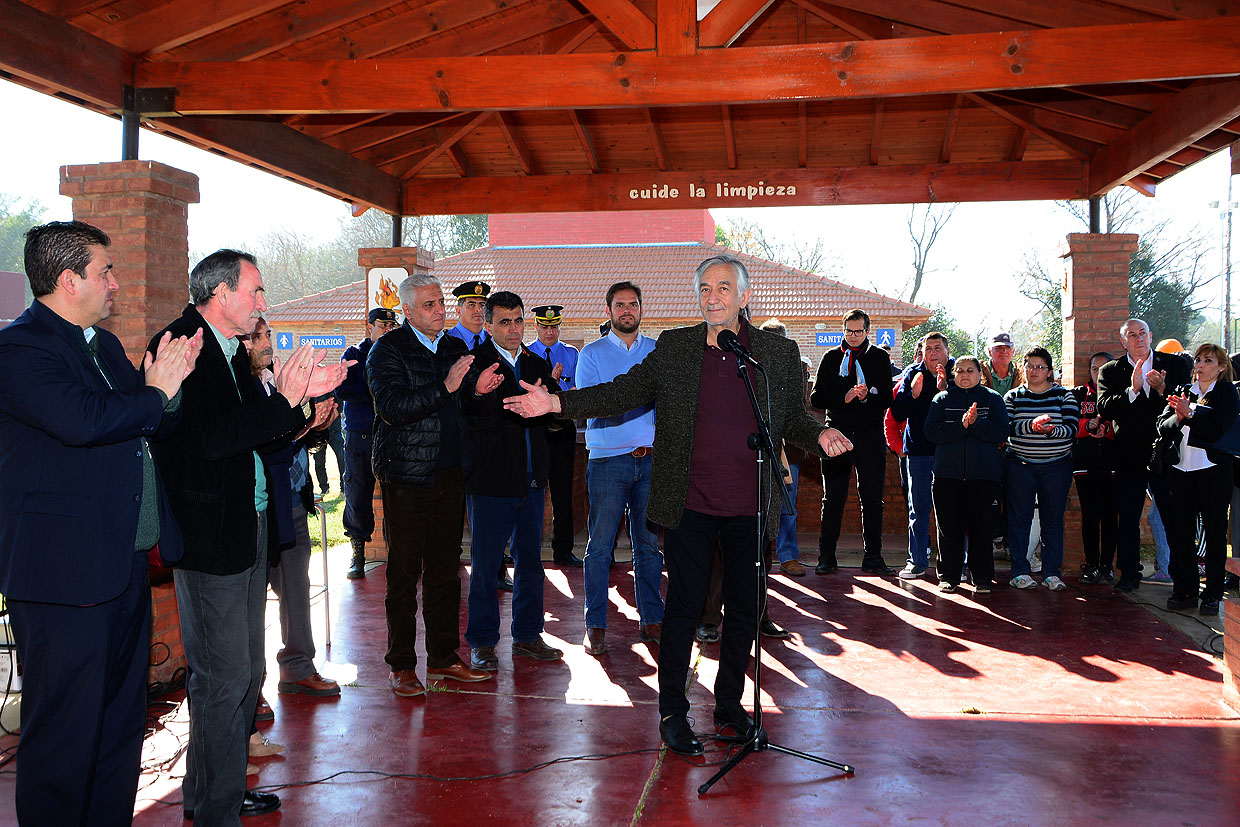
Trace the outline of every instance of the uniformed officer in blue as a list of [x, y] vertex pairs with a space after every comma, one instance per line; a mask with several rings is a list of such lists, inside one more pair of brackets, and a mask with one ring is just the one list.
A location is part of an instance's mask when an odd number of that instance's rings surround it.
[[[553, 560], [557, 565], [579, 567], [584, 563], [573, 552], [575, 529], [572, 504], [572, 495], [577, 437], [576, 427], [571, 420], [559, 420], [547, 427], [547, 441], [549, 456], [548, 485], [551, 495], [553, 515]], [[563, 305], [543, 305], [532, 309], [536, 324], [537, 341], [526, 346], [534, 355], [545, 359], [561, 388], [567, 390], [574, 389], [579, 350], [559, 340], [563, 318]]]
[[458, 285], [452, 292], [457, 301], [459, 321], [448, 333], [464, 341], [471, 351], [490, 338], [484, 327], [483, 315], [486, 298], [491, 291], [490, 285], [481, 281], [469, 281]]

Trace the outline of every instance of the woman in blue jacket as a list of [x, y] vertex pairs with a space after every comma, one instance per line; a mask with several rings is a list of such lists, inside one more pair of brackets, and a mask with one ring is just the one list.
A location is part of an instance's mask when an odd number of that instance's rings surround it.
[[968, 556], [975, 594], [990, 594], [994, 570], [991, 545], [996, 514], [994, 499], [995, 486], [1001, 480], [1000, 449], [1008, 434], [1008, 414], [1002, 396], [981, 384], [982, 366], [974, 355], [957, 357], [954, 367], [954, 385], [936, 395], [931, 402], [924, 427], [925, 437], [935, 444], [932, 493], [939, 548], [938, 576], [940, 592], [950, 593], [958, 589], [964, 564], [966, 535], [970, 548], [981, 552]]

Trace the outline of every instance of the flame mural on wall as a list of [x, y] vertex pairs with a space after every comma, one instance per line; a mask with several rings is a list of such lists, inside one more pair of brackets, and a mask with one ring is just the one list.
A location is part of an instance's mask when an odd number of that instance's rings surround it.
[[384, 277], [380, 277], [379, 288], [374, 295], [375, 303], [380, 307], [388, 309], [392, 309], [399, 306], [400, 300], [395, 286], [392, 281]]

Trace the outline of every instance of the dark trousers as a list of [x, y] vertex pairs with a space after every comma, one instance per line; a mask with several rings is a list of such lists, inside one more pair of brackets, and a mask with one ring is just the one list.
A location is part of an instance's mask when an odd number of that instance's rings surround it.
[[1121, 580], [1132, 582], [1140, 579], [1142, 570], [1140, 559], [1140, 521], [1144, 511], [1147, 487], [1163, 520], [1167, 536], [1173, 536], [1175, 520], [1167, 476], [1116, 472], [1114, 480], [1118, 523], [1116, 539], [1116, 560]]
[[685, 689], [696, 626], [702, 613], [716, 543], [720, 548], [723, 603], [726, 609], [723, 621], [718, 672], [714, 689], [716, 709], [740, 705], [750, 650], [754, 642], [755, 610], [758, 586], [754, 568], [756, 516], [719, 517], [684, 509], [678, 528], [665, 531], [665, 556], [669, 578], [658, 665], [661, 716], [688, 714], [690, 708]]
[[278, 599], [282, 647], [277, 654], [280, 681], [295, 682], [309, 678], [317, 672], [314, 663], [316, 653], [311, 620], [309, 564], [311, 551], [306, 510], [297, 500], [291, 509], [295, 541], [292, 547], [283, 549], [275, 565], [270, 566], [268, 576], [271, 587]]
[[1218, 601], [1223, 597], [1224, 590], [1228, 527], [1228, 508], [1230, 503], [1233, 471], [1229, 464], [1188, 472], [1172, 468], [1170, 472], [1170, 488], [1174, 519], [1167, 532], [1171, 553], [1168, 570], [1173, 579], [1173, 593], [1178, 597], [1190, 598], [1198, 595], [1199, 581], [1196, 529], [1198, 516], [1201, 517], [1205, 535], [1205, 555], [1206, 587], [1201, 593], [1201, 598]]
[[838, 457], [822, 459], [824, 496], [822, 502], [819, 561], [834, 563], [851, 471], [856, 468], [863, 529], [864, 564], [881, 564], [883, 505], [887, 448], [882, 428], [846, 434], [854, 445], [854, 449]]
[[1114, 476], [1111, 472], [1095, 470], [1074, 474], [1081, 511], [1081, 530], [1086, 570], [1098, 569], [1108, 573], [1112, 570], [1115, 552], [1118, 519], [1116, 505]]
[[511, 537], [511, 552], [514, 559], [514, 585], [511, 607], [512, 618], [510, 630], [513, 642], [528, 642], [540, 639], [544, 621], [543, 601], [544, 575], [541, 558], [545, 489], [530, 487], [522, 497], [472, 496], [474, 510], [471, 526], [471, 571], [469, 585], [466, 639], [472, 648], [493, 647], [498, 643], [500, 618], [497, 580], [502, 563], [504, 547]]
[[[717, 544], [712, 557], [710, 576], [708, 581], [705, 602], [700, 618], [700, 624], [711, 624], [718, 626], [721, 622], [723, 614], [723, 575], [720, 549]], [[764, 570], [768, 576], [772, 570], [772, 545], [768, 541], [765, 545], [764, 556]], [[764, 607], [763, 618], [764, 622], [769, 616], [769, 606]]]
[[344, 440], [345, 448], [342, 484], [345, 500], [343, 519], [344, 532], [346, 536], [368, 541], [372, 538], [374, 527], [373, 496], [376, 482], [373, 475], [371, 450], [372, 446], [372, 433], [367, 431], [346, 431]]
[[447, 668], [459, 662], [461, 585], [458, 573], [460, 530], [464, 502], [460, 469], [450, 468], [437, 470], [435, 485], [425, 487], [385, 483], [380, 484], [389, 547], [385, 604], [388, 638], [388, 647], [385, 659], [392, 671], [414, 669], [418, 661], [415, 647], [417, 634], [418, 584], [421, 579], [428, 669]]
[[143, 552], [133, 555], [129, 583], [119, 597], [93, 606], [81, 607], [9, 600], [12, 630], [24, 671], [15, 797], [17, 820], [22, 824], [73, 825], [115, 825], [131, 823], [138, 783], [145, 718], [151, 611], [147, 556]]
[[565, 557], [573, 552], [575, 532], [573, 509], [573, 491], [575, 471], [576, 441], [576, 427], [570, 422], [560, 430], [548, 430], [546, 434], [548, 453], [548, 484], [552, 504], [553, 522], [552, 550], [555, 557]]
[[345, 469], [345, 451], [344, 440], [339, 417], [328, 426], [326, 445], [315, 448], [310, 451], [313, 460], [320, 493], [327, 492], [329, 485], [326, 467], [326, 452], [329, 447], [334, 453], [338, 469], [342, 475]]
[[960, 584], [965, 560], [966, 538], [969, 546], [968, 565], [974, 584], [989, 584], [993, 580], [994, 568], [992, 541], [997, 512], [994, 497], [996, 481], [950, 479], [936, 476], [931, 486], [939, 549], [938, 580]]

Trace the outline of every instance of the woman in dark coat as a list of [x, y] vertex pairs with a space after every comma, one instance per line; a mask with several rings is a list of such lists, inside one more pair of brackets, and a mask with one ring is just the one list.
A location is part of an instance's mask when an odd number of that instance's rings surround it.
[[958, 590], [964, 564], [966, 536], [970, 550], [969, 563], [975, 594], [989, 594], [993, 577], [992, 536], [997, 513], [993, 489], [1001, 479], [1000, 449], [1008, 432], [1008, 414], [1002, 396], [981, 384], [982, 368], [977, 357], [967, 355], [956, 358], [954, 369], [954, 385], [932, 398], [924, 427], [925, 437], [935, 444], [932, 493], [939, 548], [938, 574], [940, 591], [948, 593]]
[[[1159, 435], [1172, 439], [1178, 447], [1178, 460], [1171, 467], [1170, 485], [1174, 517], [1172, 523], [1170, 573], [1173, 579], [1172, 593], [1167, 602], [1167, 609], [1178, 610], [1196, 608], [1200, 591], [1199, 615], [1217, 615], [1224, 589], [1228, 526], [1228, 516], [1233, 474], [1231, 456], [1209, 447], [1231, 427], [1240, 411], [1240, 398], [1232, 381], [1231, 364], [1226, 352], [1216, 344], [1199, 345], [1194, 354], [1193, 384], [1180, 388], [1167, 399], [1167, 406], [1158, 422]], [[1206, 547], [1206, 587], [1201, 591], [1197, 563], [1195, 528], [1199, 515], [1204, 526]]]
[[1097, 415], [1097, 375], [1103, 365], [1113, 359], [1108, 353], [1098, 352], [1090, 358], [1090, 380], [1072, 390], [1080, 407], [1080, 421], [1072, 453], [1075, 482], [1081, 509], [1081, 532], [1085, 558], [1079, 582], [1088, 584], [1112, 582], [1118, 520], [1115, 500], [1114, 481], [1114, 431], [1111, 423]]

